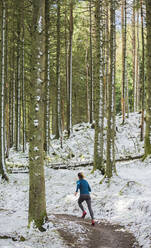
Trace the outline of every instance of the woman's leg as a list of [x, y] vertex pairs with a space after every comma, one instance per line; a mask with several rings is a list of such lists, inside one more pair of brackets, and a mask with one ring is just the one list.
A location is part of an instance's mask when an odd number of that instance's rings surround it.
[[91, 205], [91, 198], [89, 197], [90, 198], [86, 199], [87, 204], [90, 214], [92, 221], [94, 218], [94, 216], [93, 211]]
[[80, 196], [78, 200], [78, 203], [80, 208], [84, 213], [84, 209], [82, 203], [84, 200], [81, 196]]

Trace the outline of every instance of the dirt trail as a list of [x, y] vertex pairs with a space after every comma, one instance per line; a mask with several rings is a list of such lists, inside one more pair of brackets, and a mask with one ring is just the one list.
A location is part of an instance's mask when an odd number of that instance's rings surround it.
[[103, 223], [96, 223], [94, 227], [91, 224], [89, 219], [84, 219], [84, 220], [75, 216], [62, 214], [56, 214], [51, 220], [54, 224], [54, 225], [58, 230], [61, 236], [64, 240], [66, 244], [68, 247], [81, 248], [140, 248], [132, 234], [129, 233], [125, 231], [123, 231], [123, 227], [118, 225], [114, 225]]

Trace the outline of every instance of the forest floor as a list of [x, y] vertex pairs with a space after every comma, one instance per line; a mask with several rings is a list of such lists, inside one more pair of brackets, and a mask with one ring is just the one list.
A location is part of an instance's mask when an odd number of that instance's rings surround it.
[[[144, 162], [139, 160], [121, 163], [117, 163], [117, 168], [118, 176], [114, 175], [109, 185], [104, 182], [101, 184], [99, 183], [102, 178], [101, 172], [96, 171], [91, 175], [92, 166], [82, 168], [54, 170], [54, 169], [45, 167], [46, 185], [46, 193], [47, 211], [50, 223], [46, 223], [47, 232], [40, 232], [32, 226], [29, 230], [27, 227], [28, 221], [29, 175], [26, 173], [15, 173], [9, 174], [9, 183], [0, 180], [0, 238], [0, 248], [63, 248], [72, 247], [76, 248], [85, 247], [123, 248], [134, 248], [138, 247], [147, 248], [151, 247], [151, 180], [151, 157]], [[81, 213], [77, 203], [78, 197], [73, 195], [76, 187], [77, 173], [81, 170], [92, 187], [91, 200], [92, 198], [92, 207], [94, 211], [96, 223], [95, 227], [91, 226], [91, 222], [88, 215], [84, 221], [79, 216]], [[135, 244], [135, 238], [140, 245]]]
[[55, 214], [53, 220], [51, 217], [51, 221], [53, 222], [59, 233], [65, 242], [67, 246], [71, 247], [80, 248], [80, 247], [85, 248], [130, 248], [135, 247], [133, 248], [137, 248], [141, 247], [136, 243], [134, 236], [130, 233], [126, 231], [125, 231], [123, 227], [119, 225], [113, 225], [110, 223], [99, 222], [94, 225], [96, 226], [92, 226], [90, 220], [88, 219], [84, 219], [79, 218], [76, 216], [64, 214]]
[[[123, 162], [116, 162], [117, 175], [114, 174], [109, 184], [104, 180], [102, 184], [99, 183], [104, 178], [98, 170], [91, 174], [92, 169], [94, 149], [94, 130], [89, 123], [82, 123], [76, 124], [73, 128], [73, 133], [68, 140], [64, 134], [62, 148], [59, 141], [51, 137], [50, 156], [46, 158], [45, 165], [46, 201], [47, 211], [49, 218], [49, 227], [46, 232], [40, 232], [32, 226], [27, 229], [28, 221], [29, 192], [28, 155], [28, 148], [24, 154], [22, 151], [16, 152], [14, 148], [11, 149], [7, 161], [8, 171], [12, 174], [9, 174], [9, 183], [4, 182], [0, 177], [0, 237], [5, 236], [5, 238], [0, 238], [0, 248], [60, 248], [73, 247], [77, 248], [86, 247], [103, 247], [125, 248], [139, 247], [134, 245], [136, 239], [140, 247], [145, 248], [151, 248], [151, 156], [144, 161], [140, 159], [127, 161], [126, 160], [132, 158], [141, 157], [144, 153], [143, 142], [140, 142], [140, 127], [141, 115], [137, 113], [131, 113], [129, 119], [126, 119], [125, 125], [121, 125], [122, 121], [121, 116], [117, 116], [116, 123], [117, 128], [116, 143], [116, 161], [123, 160]], [[92, 201], [92, 205], [97, 225], [94, 227], [91, 226], [89, 216], [84, 220], [79, 219], [80, 211], [77, 202], [79, 196], [74, 196], [78, 172], [83, 172], [92, 189], [91, 197]], [[24, 237], [24, 242], [20, 237]], [[123, 245], [121, 240], [125, 240]], [[85, 167], [84, 165], [90, 165]]]

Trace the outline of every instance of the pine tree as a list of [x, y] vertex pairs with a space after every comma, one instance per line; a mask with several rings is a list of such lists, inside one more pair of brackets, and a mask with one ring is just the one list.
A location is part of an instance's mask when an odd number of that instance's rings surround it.
[[45, 0], [39, 0], [35, 1], [33, 0], [33, 10], [32, 17], [31, 36], [32, 42], [31, 47], [32, 51], [31, 66], [31, 79], [30, 86], [29, 119], [29, 132], [30, 136], [29, 143], [29, 186], [30, 184], [29, 193], [29, 223], [34, 222], [35, 226], [41, 230], [43, 230], [42, 226], [45, 221], [47, 215], [46, 213], [45, 190], [44, 164], [44, 155], [43, 151], [44, 143], [44, 133], [43, 129], [44, 125], [44, 92], [45, 64]]
[[151, 154], [151, 82], [150, 84], [151, 80], [151, 58], [151, 36], [151, 2], [150, 0], [146, 0], [146, 28], [147, 32], [146, 43], [146, 121], [145, 140], [145, 157], [150, 154]]
[[60, 30], [61, 32], [60, 27], [60, 0], [57, 0], [57, 50], [56, 54], [57, 53], [56, 70], [56, 77], [57, 93], [57, 116], [56, 120], [57, 118], [56, 129], [56, 138], [58, 138], [62, 136], [61, 118], [61, 90], [60, 73]]
[[90, 9], [89, 13], [90, 11], [90, 23], [89, 27], [90, 37], [90, 46], [89, 44], [90, 50], [90, 123], [92, 123], [94, 119], [94, 86], [93, 71], [93, 47], [92, 26], [93, 25], [92, 20], [92, 9], [93, 5], [92, 4], [92, 0], [90, 0], [89, 9]]
[[50, 30], [49, 26], [50, 22], [50, 16], [49, 11], [50, 7], [49, 0], [45, 0], [45, 108], [44, 125], [44, 129], [45, 136], [44, 134], [45, 140], [44, 145], [44, 149], [47, 155], [49, 154], [50, 136], [50, 50]]
[[144, 94], [145, 88], [144, 90], [145, 72], [144, 70], [145, 66], [145, 54], [144, 37], [144, 25], [143, 8], [143, 0], [141, 0], [141, 34], [142, 50], [140, 70], [140, 90], [141, 106], [141, 131], [140, 140], [143, 141], [144, 137], [144, 107], [145, 109], [144, 98], [145, 98]]
[[5, 110], [5, 43], [6, 25], [6, 4], [5, 0], [3, 0], [2, 3], [2, 31], [1, 38], [2, 36], [1, 47], [1, 69], [0, 88], [0, 173], [5, 180], [8, 181], [8, 178], [6, 170], [5, 157], [5, 113], [4, 108]]
[[136, 5], [135, 7], [136, 3], [136, 0], [133, 0], [133, 7], [132, 22], [132, 49], [133, 65], [133, 92], [134, 100], [133, 98], [134, 106], [134, 113], [136, 110], [136, 93], [137, 95], [136, 90]]
[[67, 84], [68, 82], [67, 89], [67, 127], [68, 135], [69, 137], [72, 132], [72, 55], [73, 37], [73, 11], [74, 1], [72, 0], [70, 0], [70, 10], [69, 27], [69, 44], [68, 61], [68, 79]]
[[116, 33], [115, 26], [115, 2], [116, 1], [112, 0], [110, 2], [110, 74], [108, 86], [108, 95], [107, 100], [108, 98], [107, 105], [107, 147], [106, 152], [107, 150], [106, 161], [106, 172], [105, 176], [108, 178], [112, 177], [113, 170], [116, 171], [115, 166], [115, 145], [114, 141], [115, 137], [115, 91], [115, 77], [116, 51], [116, 42], [115, 31]]
[[103, 49], [103, 33], [104, 29], [103, 10], [103, 1], [97, 0], [95, 2], [95, 10], [96, 30], [96, 54], [97, 52], [96, 63], [97, 66], [96, 71], [95, 94], [95, 131], [94, 152], [94, 166], [93, 170], [99, 169], [103, 174], [105, 173], [104, 168], [104, 160], [103, 156], [104, 142], [104, 136], [103, 138], [104, 130], [104, 79], [103, 74], [104, 70]]
[[126, 21], [125, 23], [126, 17], [126, 0], [123, 0], [122, 3], [122, 9], [121, 13], [122, 23], [122, 91], [121, 98], [122, 114], [122, 122], [124, 125], [125, 119], [125, 97], [126, 81]]

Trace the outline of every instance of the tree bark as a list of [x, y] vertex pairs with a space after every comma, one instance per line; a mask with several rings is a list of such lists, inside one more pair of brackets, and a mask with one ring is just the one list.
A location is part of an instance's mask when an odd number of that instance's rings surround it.
[[105, 41], [106, 47], [105, 62], [105, 81], [104, 85], [105, 91], [104, 95], [105, 99], [104, 98], [105, 106], [105, 113], [107, 110], [107, 88], [109, 80], [109, 4], [107, 1], [106, 8], [106, 26], [105, 31], [106, 31], [105, 35], [106, 43]]
[[86, 110], [87, 122], [90, 122], [90, 107], [89, 92], [89, 69], [88, 54], [88, 48], [86, 48], [85, 62], [86, 72]]
[[151, 82], [151, 58], [151, 36], [151, 2], [150, 0], [146, 0], [146, 29], [147, 33], [146, 42], [146, 121], [145, 140], [145, 156], [151, 154]]
[[57, 53], [56, 70], [56, 74], [57, 90], [57, 115], [56, 132], [56, 138], [58, 138], [62, 136], [62, 132], [61, 119], [61, 90], [60, 73], [60, 0], [57, 0]]
[[44, 164], [44, 155], [43, 151], [44, 143], [44, 130], [43, 132], [44, 124], [44, 92], [45, 66], [45, 0], [33, 0], [33, 15], [31, 31], [32, 39], [32, 48], [31, 71], [30, 93], [29, 114], [29, 134], [30, 138], [29, 143], [29, 197], [29, 214], [28, 218], [29, 222], [29, 226], [33, 222], [38, 229], [42, 231], [43, 230], [42, 226], [44, 223], [47, 215], [46, 211], [45, 190]]
[[0, 89], [0, 173], [5, 180], [8, 181], [8, 178], [6, 170], [5, 157], [5, 110], [4, 112], [5, 106], [5, 67], [5, 41], [6, 23], [6, 4], [5, 0], [3, 0], [2, 3], [2, 31], [1, 38], [2, 36], [1, 46], [2, 44], [1, 53], [1, 70]]
[[16, 89], [16, 150], [19, 151], [20, 149], [20, 138], [21, 120], [21, 19], [22, 17], [20, 7], [22, 6], [20, 0], [18, 0], [17, 3], [17, 72]]
[[[26, 102], [25, 85], [25, 71], [24, 67], [25, 65], [25, 61], [24, 54], [25, 56], [24, 45], [24, 37], [25, 33], [24, 26], [24, 19], [23, 17], [22, 23], [23, 27], [22, 34], [22, 120], [23, 124], [22, 129], [23, 143], [22, 141], [23, 147], [23, 152], [27, 151], [26, 150]], [[22, 0], [23, 8], [24, 6], [24, 0]], [[23, 15], [24, 17], [24, 14]]]
[[110, 5], [110, 76], [108, 85], [107, 90], [108, 88], [108, 93], [107, 112], [107, 147], [106, 152], [107, 150], [106, 161], [106, 172], [105, 176], [108, 178], [110, 178], [112, 177], [113, 169], [113, 167], [115, 171], [115, 146], [114, 142], [115, 132], [115, 87], [115, 70], [116, 56], [115, 58], [116, 52], [115, 29], [115, 4], [114, 0], [111, 0]]
[[92, 123], [94, 119], [94, 88], [93, 90], [94, 86], [93, 73], [93, 46], [92, 31], [92, 0], [90, 0], [90, 8], [89, 6], [90, 10], [90, 123]]
[[136, 13], [135, 8], [136, 8], [135, 4], [136, 4], [135, 0], [133, 0], [133, 7], [132, 22], [132, 45], [133, 49], [132, 47], [133, 64], [133, 95], [134, 112], [136, 111], [136, 22], [135, 24], [136, 18]]
[[45, 134], [44, 149], [47, 155], [49, 154], [50, 136], [50, 51], [49, 53], [50, 45], [50, 40], [49, 36], [50, 34], [49, 30], [50, 20], [49, 10], [50, 6], [49, 4], [49, 0], [45, 0], [45, 38], [46, 36], [45, 41], [45, 115], [44, 119], [45, 125], [44, 123], [45, 130]]
[[124, 125], [125, 119], [125, 98], [126, 82], [126, 0], [122, 0], [122, 10], [121, 14], [122, 20], [122, 93], [121, 98], [122, 114], [122, 122]]
[[95, 10], [96, 30], [96, 50], [97, 54], [96, 61], [97, 66], [96, 71], [95, 93], [95, 130], [94, 151], [94, 165], [93, 170], [99, 169], [102, 173], [103, 174], [105, 173], [104, 166], [103, 150], [104, 148], [104, 136], [103, 138], [104, 130], [104, 79], [103, 75], [104, 71], [103, 50], [104, 46], [103, 41], [103, 31], [104, 27], [103, 14], [103, 5], [102, 7], [103, 1], [97, 0], [96, 0], [95, 5]]
[[68, 77], [67, 94], [67, 127], [68, 135], [69, 137], [72, 132], [72, 47], [73, 31], [73, 0], [70, 0], [70, 13], [69, 30], [69, 50], [68, 67]]
[[142, 53], [141, 57], [142, 57], [141, 63], [140, 78], [140, 83], [141, 87], [140, 91], [141, 105], [141, 135], [140, 140], [143, 141], [144, 137], [144, 110], [145, 106], [144, 101], [144, 88], [145, 74], [144, 70], [145, 64], [145, 57], [144, 40], [144, 25], [143, 8], [143, 0], [139, 0], [141, 1], [141, 33], [142, 49]]
[[140, 47], [139, 32], [139, 8], [137, 11], [137, 44], [136, 59], [136, 111], [139, 111], [140, 109], [140, 60], [139, 53]]

